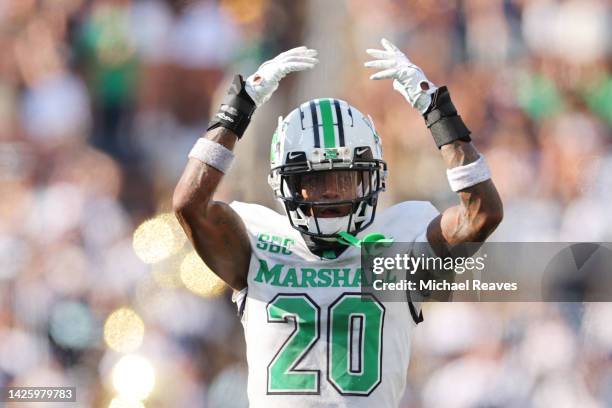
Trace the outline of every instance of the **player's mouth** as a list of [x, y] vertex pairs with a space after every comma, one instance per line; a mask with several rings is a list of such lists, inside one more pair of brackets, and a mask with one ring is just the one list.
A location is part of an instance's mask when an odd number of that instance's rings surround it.
[[317, 216], [323, 218], [334, 218], [346, 216], [350, 211], [350, 204], [347, 208], [343, 208], [348, 206], [330, 207], [324, 208], [316, 210]]

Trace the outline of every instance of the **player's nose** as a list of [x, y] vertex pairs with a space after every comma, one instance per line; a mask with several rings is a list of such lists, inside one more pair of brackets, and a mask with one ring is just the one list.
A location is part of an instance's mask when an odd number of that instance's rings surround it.
[[340, 192], [338, 191], [337, 186], [334, 182], [328, 181], [325, 184], [325, 188], [322, 195], [322, 198], [328, 200], [332, 200], [341, 198], [340, 196]]
[[327, 190], [322, 194], [322, 198], [326, 200], [335, 200], [340, 198], [339, 192], [331, 190]]

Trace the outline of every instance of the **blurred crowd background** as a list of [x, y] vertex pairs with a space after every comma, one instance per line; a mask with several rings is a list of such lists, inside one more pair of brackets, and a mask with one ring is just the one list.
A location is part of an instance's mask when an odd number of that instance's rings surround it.
[[[369, 81], [364, 49], [378, 47], [382, 35], [398, 44], [437, 86], [447, 84], [479, 150], [485, 154], [505, 204], [505, 220], [491, 239], [499, 241], [610, 241], [612, 237], [612, 75], [612, 20], [609, 0], [337, 0], [1, 0], [0, 5], [0, 339], [0, 386], [77, 386], [78, 407], [246, 407], [246, 373], [243, 334], [226, 289], [195, 256], [171, 214], [171, 195], [193, 143], [200, 136], [234, 72], [247, 75], [278, 52], [304, 44], [319, 50], [321, 63], [314, 71], [288, 76], [269, 103], [259, 110], [237, 150], [237, 160], [216, 198], [275, 205], [266, 181], [269, 143], [278, 118], [313, 97], [340, 97], [374, 118], [390, 169], [390, 184], [381, 206], [409, 199], [431, 200], [440, 210], [457, 201], [448, 188], [442, 161], [419, 115], [385, 82]], [[416, 332], [407, 388], [402, 408], [439, 407], [612, 407], [612, 304], [459, 304], [426, 305], [424, 322]]]

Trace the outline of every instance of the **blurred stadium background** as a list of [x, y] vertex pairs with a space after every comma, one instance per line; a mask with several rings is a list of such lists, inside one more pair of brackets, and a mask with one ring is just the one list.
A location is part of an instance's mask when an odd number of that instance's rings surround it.
[[[321, 63], [314, 71], [289, 76], [269, 103], [259, 110], [238, 149], [238, 161], [217, 194], [218, 199], [250, 201], [275, 206], [266, 182], [269, 142], [278, 118], [311, 97], [341, 97], [372, 116], [383, 139], [391, 186], [383, 196], [383, 206], [407, 199], [428, 199], [441, 209], [456, 201], [446, 183], [443, 164], [420, 118], [387, 83], [369, 81], [364, 49], [375, 47], [383, 35], [395, 42], [439, 85], [448, 85], [479, 149], [485, 153], [505, 203], [506, 218], [492, 239], [500, 241], [612, 241], [612, 75], [612, 20], [609, 0], [416, 0], [412, 1], [132, 0], [0, 0], [0, 348], [0, 385], [77, 386], [78, 407], [246, 407], [246, 373], [243, 334], [226, 290], [190, 249], [171, 212], [171, 195], [192, 143], [200, 136], [232, 73], [248, 74], [277, 52], [303, 44], [319, 49]], [[427, 304], [425, 321], [416, 332], [408, 386], [402, 407], [612, 407], [612, 304], [527, 304]]]

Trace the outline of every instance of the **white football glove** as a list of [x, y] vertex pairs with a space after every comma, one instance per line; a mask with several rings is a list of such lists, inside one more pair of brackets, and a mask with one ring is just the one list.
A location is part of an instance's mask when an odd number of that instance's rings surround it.
[[319, 61], [315, 57], [318, 55], [316, 50], [301, 46], [284, 52], [272, 59], [265, 62], [259, 67], [255, 73], [247, 78], [245, 84], [245, 90], [253, 100], [258, 107], [265, 103], [271, 96], [278, 87], [280, 80], [290, 72], [299, 71], [313, 68]]
[[437, 87], [427, 79], [423, 71], [409, 60], [403, 52], [389, 41], [383, 38], [381, 43], [385, 50], [371, 49], [367, 49], [366, 52], [377, 60], [365, 62], [365, 67], [371, 68], [384, 69], [370, 76], [370, 79], [376, 80], [393, 78], [393, 88], [402, 94], [408, 102], [422, 113], [426, 113], [425, 112], [431, 103], [431, 95], [436, 91]]

